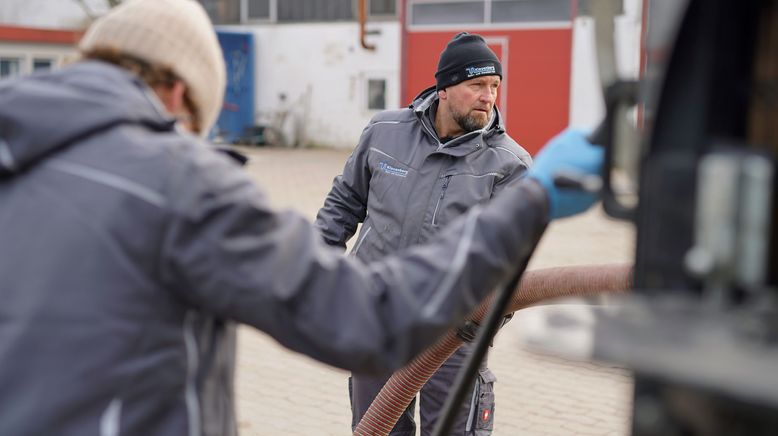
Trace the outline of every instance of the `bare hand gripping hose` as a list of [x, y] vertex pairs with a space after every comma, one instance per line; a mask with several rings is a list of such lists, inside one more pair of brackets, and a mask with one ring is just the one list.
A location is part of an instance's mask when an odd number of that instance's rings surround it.
[[[601, 294], [627, 292], [632, 286], [632, 265], [586, 265], [543, 269], [525, 272], [511, 300], [508, 312], [514, 312], [544, 301], [563, 297], [586, 296]], [[386, 383], [370, 406], [354, 431], [354, 436], [384, 436], [388, 434], [415, 395], [449, 356], [459, 348], [463, 342], [457, 335], [455, 329], [448, 332], [442, 339], [419, 355], [407, 365], [394, 373]], [[481, 321], [492, 304], [495, 295], [491, 293], [471, 315], [469, 319], [477, 322]]]

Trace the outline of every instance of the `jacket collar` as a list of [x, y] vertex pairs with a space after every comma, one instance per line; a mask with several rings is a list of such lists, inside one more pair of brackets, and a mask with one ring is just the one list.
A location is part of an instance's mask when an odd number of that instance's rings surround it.
[[438, 146], [436, 151], [442, 153], [454, 156], [463, 156], [488, 146], [488, 139], [494, 135], [505, 132], [501, 117], [496, 105], [493, 109], [491, 119], [485, 128], [464, 134], [443, 144], [440, 139], [434, 127], [434, 120], [439, 98], [434, 85], [421, 92], [409, 107], [414, 113], [422, 125], [422, 129]]

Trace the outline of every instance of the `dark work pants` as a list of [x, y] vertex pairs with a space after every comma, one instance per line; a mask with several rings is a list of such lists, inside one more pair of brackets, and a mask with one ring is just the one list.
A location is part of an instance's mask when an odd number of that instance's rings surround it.
[[[489, 436], [493, 427], [494, 398], [493, 387], [495, 378], [487, 366], [484, 358], [475, 384], [463, 401], [450, 435], [475, 436]], [[421, 389], [419, 402], [420, 408], [421, 436], [431, 435], [452, 386], [470, 351], [472, 344], [466, 343], [449, 358]], [[352, 432], [380, 390], [392, 374], [382, 377], [370, 377], [354, 375], [349, 379], [349, 390], [352, 408]], [[405, 411], [391, 432], [390, 436], [415, 436], [416, 424], [414, 418], [415, 398]]]

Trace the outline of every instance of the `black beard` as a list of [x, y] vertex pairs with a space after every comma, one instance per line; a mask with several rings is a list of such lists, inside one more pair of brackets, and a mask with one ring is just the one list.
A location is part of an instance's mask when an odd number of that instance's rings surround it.
[[452, 114], [455, 122], [467, 133], [474, 131], [479, 130], [485, 127], [488, 122], [490, 117], [487, 117], [486, 121], [482, 123], [472, 115], [468, 114], [456, 113], [456, 112]]

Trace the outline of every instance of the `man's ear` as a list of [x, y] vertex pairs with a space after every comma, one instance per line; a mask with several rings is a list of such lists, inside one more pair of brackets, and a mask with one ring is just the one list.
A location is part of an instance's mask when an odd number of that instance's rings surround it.
[[447, 99], [447, 94], [445, 89], [442, 89], [437, 91], [439, 98], [439, 99], [443, 100]]

